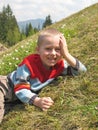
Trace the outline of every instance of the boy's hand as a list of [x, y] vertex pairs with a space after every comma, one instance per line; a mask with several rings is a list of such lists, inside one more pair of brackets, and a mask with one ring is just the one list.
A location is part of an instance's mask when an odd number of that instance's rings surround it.
[[61, 54], [63, 57], [71, 66], [76, 67], [76, 59], [69, 53], [66, 41], [65, 37], [62, 35], [64, 34], [60, 35], [60, 40], [59, 44], [60, 46]]
[[54, 103], [52, 99], [49, 97], [44, 97], [42, 98], [36, 97], [33, 104], [36, 106], [40, 107], [43, 111], [47, 111], [53, 104]]
[[60, 42], [59, 43], [61, 51], [61, 54], [65, 59], [68, 53], [69, 53], [68, 50], [68, 49], [65, 37], [62, 35], [64, 34], [60, 35]]

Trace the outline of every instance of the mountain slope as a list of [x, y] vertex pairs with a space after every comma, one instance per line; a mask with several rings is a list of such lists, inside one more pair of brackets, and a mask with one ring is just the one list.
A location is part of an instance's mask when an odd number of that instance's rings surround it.
[[[98, 103], [98, 4], [96, 4], [79, 12], [59, 22], [52, 25], [51, 27], [54, 27], [61, 31], [64, 35], [66, 37], [70, 53], [75, 56], [79, 59], [86, 65], [88, 70], [86, 74], [84, 74], [84, 73], [77, 77], [58, 77], [54, 83], [48, 86], [41, 91], [40, 96], [50, 96], [54, 101], [55, 102], [53, 107], [47, 112], [42, 112], [40, 109], [33, 106], [18, 104], [12, 107], [14, 111], [11, 111], [5, 116], [4, 121], [1, 126], [2, 130], [8, 129], [6, 130], [22, 130], [20, 129], [29, 130], [47, 130], [45, 129], [54, 130], [97, 130], [98, 128], [98, 110], [95, 109], [95, 107]], [[31, 53], [35, 51], [36, 44], [36, 40], [38, 35], [38, 32], [37, 34], [19, 43], [18, 44], [1, 55], [0, 60], [0, 74], [6, 74], [10, 72], [16, 68], [18, 64], [22, 59], [22, 58]]]

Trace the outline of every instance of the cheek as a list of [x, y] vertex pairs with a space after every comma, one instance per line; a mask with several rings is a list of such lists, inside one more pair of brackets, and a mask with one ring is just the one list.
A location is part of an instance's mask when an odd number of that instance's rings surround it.
[[51, 53], [51, 51], [43, 50], [42, 54], [43, 53], [45, 55], [50, 55]]
[[62, 59], [62, 57], [61, 53], [59, 53], [57, 54], [58, 60]]
[[41, 51], [40, 53], [39, 51], [39, 55], [42, 57], [44, 57], [50, 54], [46, 51]]
[[61, 53], [59, 52], [55, 53], [60, 57], [61, 57]]

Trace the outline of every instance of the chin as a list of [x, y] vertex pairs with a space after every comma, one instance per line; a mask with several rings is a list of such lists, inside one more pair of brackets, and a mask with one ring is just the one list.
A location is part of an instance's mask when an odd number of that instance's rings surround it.
[[48, 63], [43, 65], [47, 66], [46, 67], [46, 68], [50, 68], [54, 66], [55, 66], [56, 63]]
[[48, 66], [52, 67], [56, 65], [55, 64], [51, 64]]

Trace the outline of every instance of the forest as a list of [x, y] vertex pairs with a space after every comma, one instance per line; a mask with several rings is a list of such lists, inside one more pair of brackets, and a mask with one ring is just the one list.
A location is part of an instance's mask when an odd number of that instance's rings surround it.
[[[25, 39], [29, 36], [30, 36], [36, 33], [41, 29], [33, 27], [32, 27], [31, 23], [27, 24], [25, 29], [21, 31], [20, 30], [16, 19], [14, 14], [13, 13], [12, 9], [11, 9], [10, 5], [6, 5], [8, 6], [6, 8], [5, 5], [0, 13], [0, 43], [4, 44], [7, 47], [13, 46], [14, 45], [20, 41], [24, 40]], [[43, 28], [52, 24], [51, 16], [49, 15], [47, 16], [46, 17], [45, 22], [43, 24]]]

